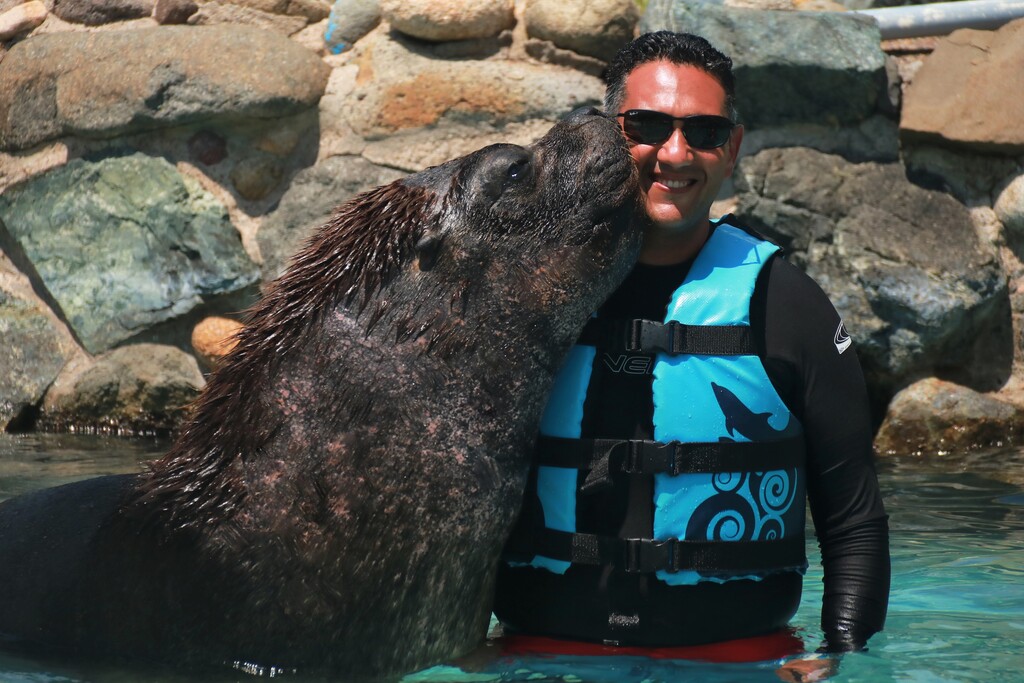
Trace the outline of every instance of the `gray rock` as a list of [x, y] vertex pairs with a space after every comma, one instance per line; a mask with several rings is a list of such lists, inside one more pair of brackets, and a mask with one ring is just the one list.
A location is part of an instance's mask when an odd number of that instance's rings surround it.
[[929, 378], [917, 382], [900, 391], [893, 399], [875, 441], [877, 451], [884, 455], [957, 455], [974, 450], [1019, 445], [1024, 437], [1024, 411], [1021, 407], [963, 386], [933, 378]]
[[65, 21], [90, 25], [100, 25], [117, 21], [147, 17], [153, 12], [154, 0], [52, 0], [52, 12]]
[[887, 98], [887, 77], [879, 30], [872, 19], [848, 13], [765, 11], [675, 0], [651, 0], [641, 20], [641, 32], [665, 29], [694, 33], [704, 37], [734, 60], [737, 88], [737, 104], [742, 122], [751, 127], [807, 122], [834, 125], [852, 125], [871, 116]]
[[639, 12], [635, 0], [528, 0], [524, 13], [527, 34], [533, 38], [550, 41], [556, 46], [608, 62], [618, 49], [632, 39], [639, 19]]
[[750, 156], [764, 149], [783, 147], [806, 147], [825, 153], [839, 155], [850, 161], [859, 162], [865, 161], [894, 162], [899, 160], [900, 149], [897, 123], [885, 117], [876, 114], [855, 126], [839, 127], [807, 123], [756, 129], [747, 131], [742, 142], [741, 155]]
[[902, 157], [909, 177], [916, 183], [928, 188], [950, 193], [967, 204], [991, 204], [991, 195], [1001, 181], [1016, 170], [1017, 164], [1009, 158], [974, 153], [965, 149], [940, 148], [929, 145], [908, 145], [902, 149]]
[[493, 59], [483, 61], [432, 59], [414, 42], [378, 29], [358, 43], [349, 64], [355, 64], [359, 70], [350, 98], [351, 105], [343, 112], [351, 129], [366, 139], [381, 139], [399, 132], [428, 127], [441, 128], [449, 125], [476, 126], [500, 129], [509, 124], [540, 119], [552, 123], [578, 106], [600, 104], [605, 89], [598, 78], [569, 69], [535, 64], [518, 60]]
[[[965, 207], [949, 196], [909, 184], [900, 164], [853, 164], [835, 156], [796, 148], [765, 151], [741, 161], [735, 178], [738, 218], [776, 238], [791, 252], [791, 258], [820, 283], [840, 312], [853, 338], [875, 395], [887, 398], [893, 389], [911, 378], [950, 369], [969, 374], [978, 382], [1006, 379], [1012, 355], [1012, 333], [1003, 323], [1009, 319], [1006, 280], [994, 251], [981, 243]], [[983, 355], [986, 368], [974, 367], [979, 343], [993, 344]]]
[[327, 29], [325, 33], [324, 40], [331, 54], [338, 54], [351, 48], [354, 43], [369, 33], [380, 23], [381, 17], [379, 0], [336, 0], [331, 10]]
[[201, 302], [201, 297], [235, 291], [259, 279], [257, 270], [244, 251], [238, 233], [229, 222], [225, 208], [193, 180], [180, 175], [169, 162], [139, 154], [93, 162], [78, 160], [0, 195], [0, 214], [85, 348], [95, 354], [157, 323], [185, 313]]
[[205, 382], [194, 357], [176, 348], [151, 344], [139, 344], [116, 349], [97, 358], [94, 364], [62, 375], [46, 395], [38, 424], [41, 429], [60, 431], [94, 431], [133, 434], [171, 431], [184, 419], [187, 406], [197, 397]]
[[375, 165], [357, 156], [341, 156], [329, 158], [299, 173], [292, 182], [276, 210], [265, 219], [257, 236], [263, 263], [264, 280], [274, 279], [282, 272], [290, 257], [313, 231], [328, 220], [336, 207], [361, 192], [397, 179], [405, 175], [396, 170]]
[[35, 302], [0, 287], [0, 346], [0, 432], [22, 420], [27, 410], [39, 404], [45, 392], [70, 357], [70, 350], [61, 341], [59, 332], [51, 318]]
[[106, 137], [212, 119], [266, 119], [289, 115], [315, 106], [325, 89], [330, 69], [315, 54], [276, 33], [241, 26], [209, 27], [164, 26], [130, 31], [64, 32], [33, 36], [15, 45], [0, 63], [0, 92], [19, 92], [19, 98], [0, 98], [0, 149], [22, 149], [66, 135]]

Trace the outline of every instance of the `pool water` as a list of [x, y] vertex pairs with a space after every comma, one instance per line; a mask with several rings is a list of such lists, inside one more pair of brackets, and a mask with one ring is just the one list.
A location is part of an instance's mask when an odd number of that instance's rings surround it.
[[[845, 655], [832, 681], [877, 683], [882, 681], [987, 683], [1024, 682], [1024, 449], [979, 452], [966, 457], [884, 458], [879, 461], [879, 476], [890, 517], [893, 583], [886, 631], [871, 638], [868, 652]], [[658, 660], [639, 657], [497, 657], [494, 646], [483, 646], [470, 663], [436, 667], [407, 676], [404, 683], [504, 681], [646, 683], [665, 681], [735, 682], [778, 681], [779, 661], [744, 664], [720, 664], [681, 660]], [[76, 436], [0, 435], [0, 500], [41, 487], [104, 474], [139, 471], [145, 461], [163, 452], [169, 444], [158, 440]], [[194, 680], [165, 672], [32, 659], [0, 652], [0, 683], [112, 682], [165, 683]], [[818, 623], [822, 584], [813, 537], [807, 547], [812, 566], [805, 581], [804, 597], [793, 625], [811, 652], [820, 641]], [[211, 681], [249, 681], [253, 676], [231, 670]], [[298, 682], [309, 680], [299, 674], [283, 677]]]

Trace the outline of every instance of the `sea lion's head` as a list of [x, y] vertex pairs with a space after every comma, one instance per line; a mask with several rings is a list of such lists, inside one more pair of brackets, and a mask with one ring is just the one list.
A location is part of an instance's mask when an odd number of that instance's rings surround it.
[[[574, 289], [583, 280], [588, 289], [603, 290], [601, 271], [609, 269], [608, 279], [619, 280], [634, 261], [639, 238], [631, 221], [636, 191], [636, 173], [624, 138], [615, 122], [592, 109], [579, 109], [553, 127], [547, 135], [529, 147], [506, 144], [494, 145], [399, 181], [409, 188], [425, 188], [435, 197], [425, 228], [416, 241], [417, 265], [422, 270], [436, 268], [453, 276], [474, 279], [487, 272], [490, 280], [502, 280], [526, 272], [549, 287]], [[543, 298], [550, 302], [555, 292], [548, 291]]]
[[487, 318], [492, 329], [511, 328], [542, 330], [541, 344], [557, 350], [552, 358], [561, 356], [586, 318], [628, 273], [639, 251], [640, 233], [635, 218], [636, 173], [625, 140], [615, 122], [592, 109], [581, 109], [569, 115], [532, 146], [496, 144], [374, 190], [346, 204], [304, 252], [322, 258], [328, 247], [346, 241], [342, 233], [359, 234], [363, 244], [347, 253], [348, 272], [336, 281], [344, 283], [347, 304], [372, 328], [394, 327], [397, 342], [411, 335], [442, 352], [455, 326], [462, 330], [473, 327], [472, 318]]

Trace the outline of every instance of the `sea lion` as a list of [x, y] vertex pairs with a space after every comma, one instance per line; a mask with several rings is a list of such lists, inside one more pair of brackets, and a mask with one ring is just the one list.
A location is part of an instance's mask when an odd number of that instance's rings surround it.
[[616, 123], [592, 110], [573, 113], [530, 148], [498, 144], [363, 194], [346, 204], [305, 246], [249, 314], [236, 346], [215, 370], [171, 450], [144, 475], [101, 478], [29, 494], [0, 505], [0, 632], [4, 639], [84, 654], [143, 658], [190, 666], [236, 662], [286, 669], [326, 670], [350, 680], [395, 676], [467, 652], [485, 636], [496, 564], [522, 498], [531, 448], [553, 376], [588, 317], [629, 271], [639, 250], [633, 165]]

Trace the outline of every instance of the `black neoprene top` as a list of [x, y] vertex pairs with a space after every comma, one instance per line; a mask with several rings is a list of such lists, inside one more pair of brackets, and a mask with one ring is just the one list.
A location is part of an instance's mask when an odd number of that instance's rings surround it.
[[[750, 323], [758, 351], [775, 390], [804, 427], [807, 451], [808, 499], [821, 554], [825, 581], [821, 623], [829, 652], [859, 649], [884, 625], [889, 589], [888, 527], [873, 465], [872, 433], [865, 381], [853, 348], [842, 348], [841, 318], [815, 281], [782, 258], [775, 258], [761, 271], [751, 303]], [[530, 567], [504, 566], [500, 568], [495, 612], [508, 629], [553, 636], [647, 646], [698, 644], [761, 634], [783, 627], [798, 608], [803, 578], [796, 573], [772, 574], [759, 581], [735, 580], [720, 584], [703, 582], [695, 586], [668, 586], [651, 575], [627, 573], [604, 567], [574, 565], [563, 575]], [[583, 437], [653, 439], [652, 361], [646, 356], [623, 357], [598, 352], [584, 410]], [[577, 531], [623, 537], [651, 537], [653, 478], [619, 475], [610, 489], [577, 497]], [[662, 267], [639, 265], [601, 308], [599, 317], [662, 320], [671, 295], [684, 279], [692, 262]], [[539, 503], [528, 494], [523, 513], [524, 523], [538, 523]]]

